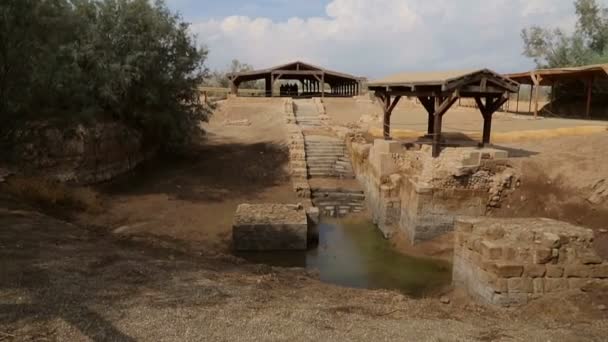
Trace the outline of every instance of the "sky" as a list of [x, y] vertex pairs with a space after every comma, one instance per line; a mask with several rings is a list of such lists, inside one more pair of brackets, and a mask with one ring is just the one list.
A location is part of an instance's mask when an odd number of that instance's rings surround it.
[[[212, 69], [225, 70], [233, 58], [259, 69], [297, 60], [373, 79], [400, 72], [413, 71], [432, 71], [489, 68], [499, 72], [512, 72], [529, 70], [534, 66], [533, 62], [522, 55], [521, 29], [534, 25], [560, 28], [568, 32], [574, 30], [576, 18], [574, 12], [573, 0], [222, 0], [166, 0], [170, 8], [181, 13], [185, 20], [192, 24], [191, 30], [210, 51], [207, 65]], [[608, 5], [608, 0], [600, 0], [601, 4]]]

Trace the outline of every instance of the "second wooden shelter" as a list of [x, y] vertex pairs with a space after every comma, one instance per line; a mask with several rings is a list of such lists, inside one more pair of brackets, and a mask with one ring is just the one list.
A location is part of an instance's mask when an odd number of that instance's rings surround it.
[[484, 120], [482, 145], [490, 142], [492, 116], [508, 99], [508, 94], [518, 91], [518, 83], [488, 69], [477, 70], [421, 73], [402, 73], [369, 83], [368, 87], [382, 103], [384, 113], [383, 122], [383, 134], [385, 139], [390, 139], [390, 120], [393, 111], [403, 96], [417, 97], [428, 113], [428, 135], [433, 137], [432, 153], [434, 158], [440, 155], [442, 123], [443, 116], [459, 98], [474, 98], [480, 110]]

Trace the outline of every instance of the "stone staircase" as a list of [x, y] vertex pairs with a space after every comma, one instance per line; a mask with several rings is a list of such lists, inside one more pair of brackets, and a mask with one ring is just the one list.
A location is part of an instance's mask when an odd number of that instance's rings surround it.
[[317, 107], [313, 100], [309, 99], [304, 100], [298, 100], [295, 102], [296, 106], [295, 116], [296, 118], [296, 123], [301, 126], [302, 129], [309, 129], [322, 128], [323, 126], [322, 120], [318, 114]]
[[351, 213], [358, 213], [363, 211], [365, 206], [365, 195], [362, 190], [338, 188], [312, 188], [312, 201], [315, 206], [319, 208], [321, 215], [333, 217], [343, 217]]
[[304, 137], [305, 146], [307, 167], [309, 177], [334, 177], [346, 179], [351, 179], [355, 177], [350, 160], [347, 154], [347, 149], [345, 143], [340, 139], [324, 136], [315, 136], [308, 135]]

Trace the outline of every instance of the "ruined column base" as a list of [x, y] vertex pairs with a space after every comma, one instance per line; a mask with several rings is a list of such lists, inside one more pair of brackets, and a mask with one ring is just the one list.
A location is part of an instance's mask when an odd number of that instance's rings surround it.
[[608, 285], [608, 263], [598, 256], [592, 246], [593, 238], [592, 230], [553, 220], [541, 218], [523, 219], [509, 219], [478, 218], [474, 219], [460, 219], [456, 221], [453, 275], [454, 286], [465, 288], [470, 295], [482, 302], [502, 306], [515, 306], [524, 304], [548, 294], [580, 289], [590, 284]]

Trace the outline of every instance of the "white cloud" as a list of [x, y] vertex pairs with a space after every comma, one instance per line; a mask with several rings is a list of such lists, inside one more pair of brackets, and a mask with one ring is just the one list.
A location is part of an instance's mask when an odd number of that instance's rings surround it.
[[521, 55], [522, 48], [520, 36], [521, 29], [530, 25], [570, 27], [574, 24], [572, 0], [334, 0], [326, 6], [326, 17], [292, 18], [286, 21], [275, 21], [265, 18], [253, 18], [238, 16], [195, 23], [192, 28], [210, 49], [210, 66], [217, 68], [227, 65], [231, 59], [236, 58], [260, 68], [287, 62], [297, 59], [339, 70], [365, 76], [375, 77], [406, 70], [444, 69], [488, 67], [501, 71], [512, 71], [529, 68], [533, 64]]

